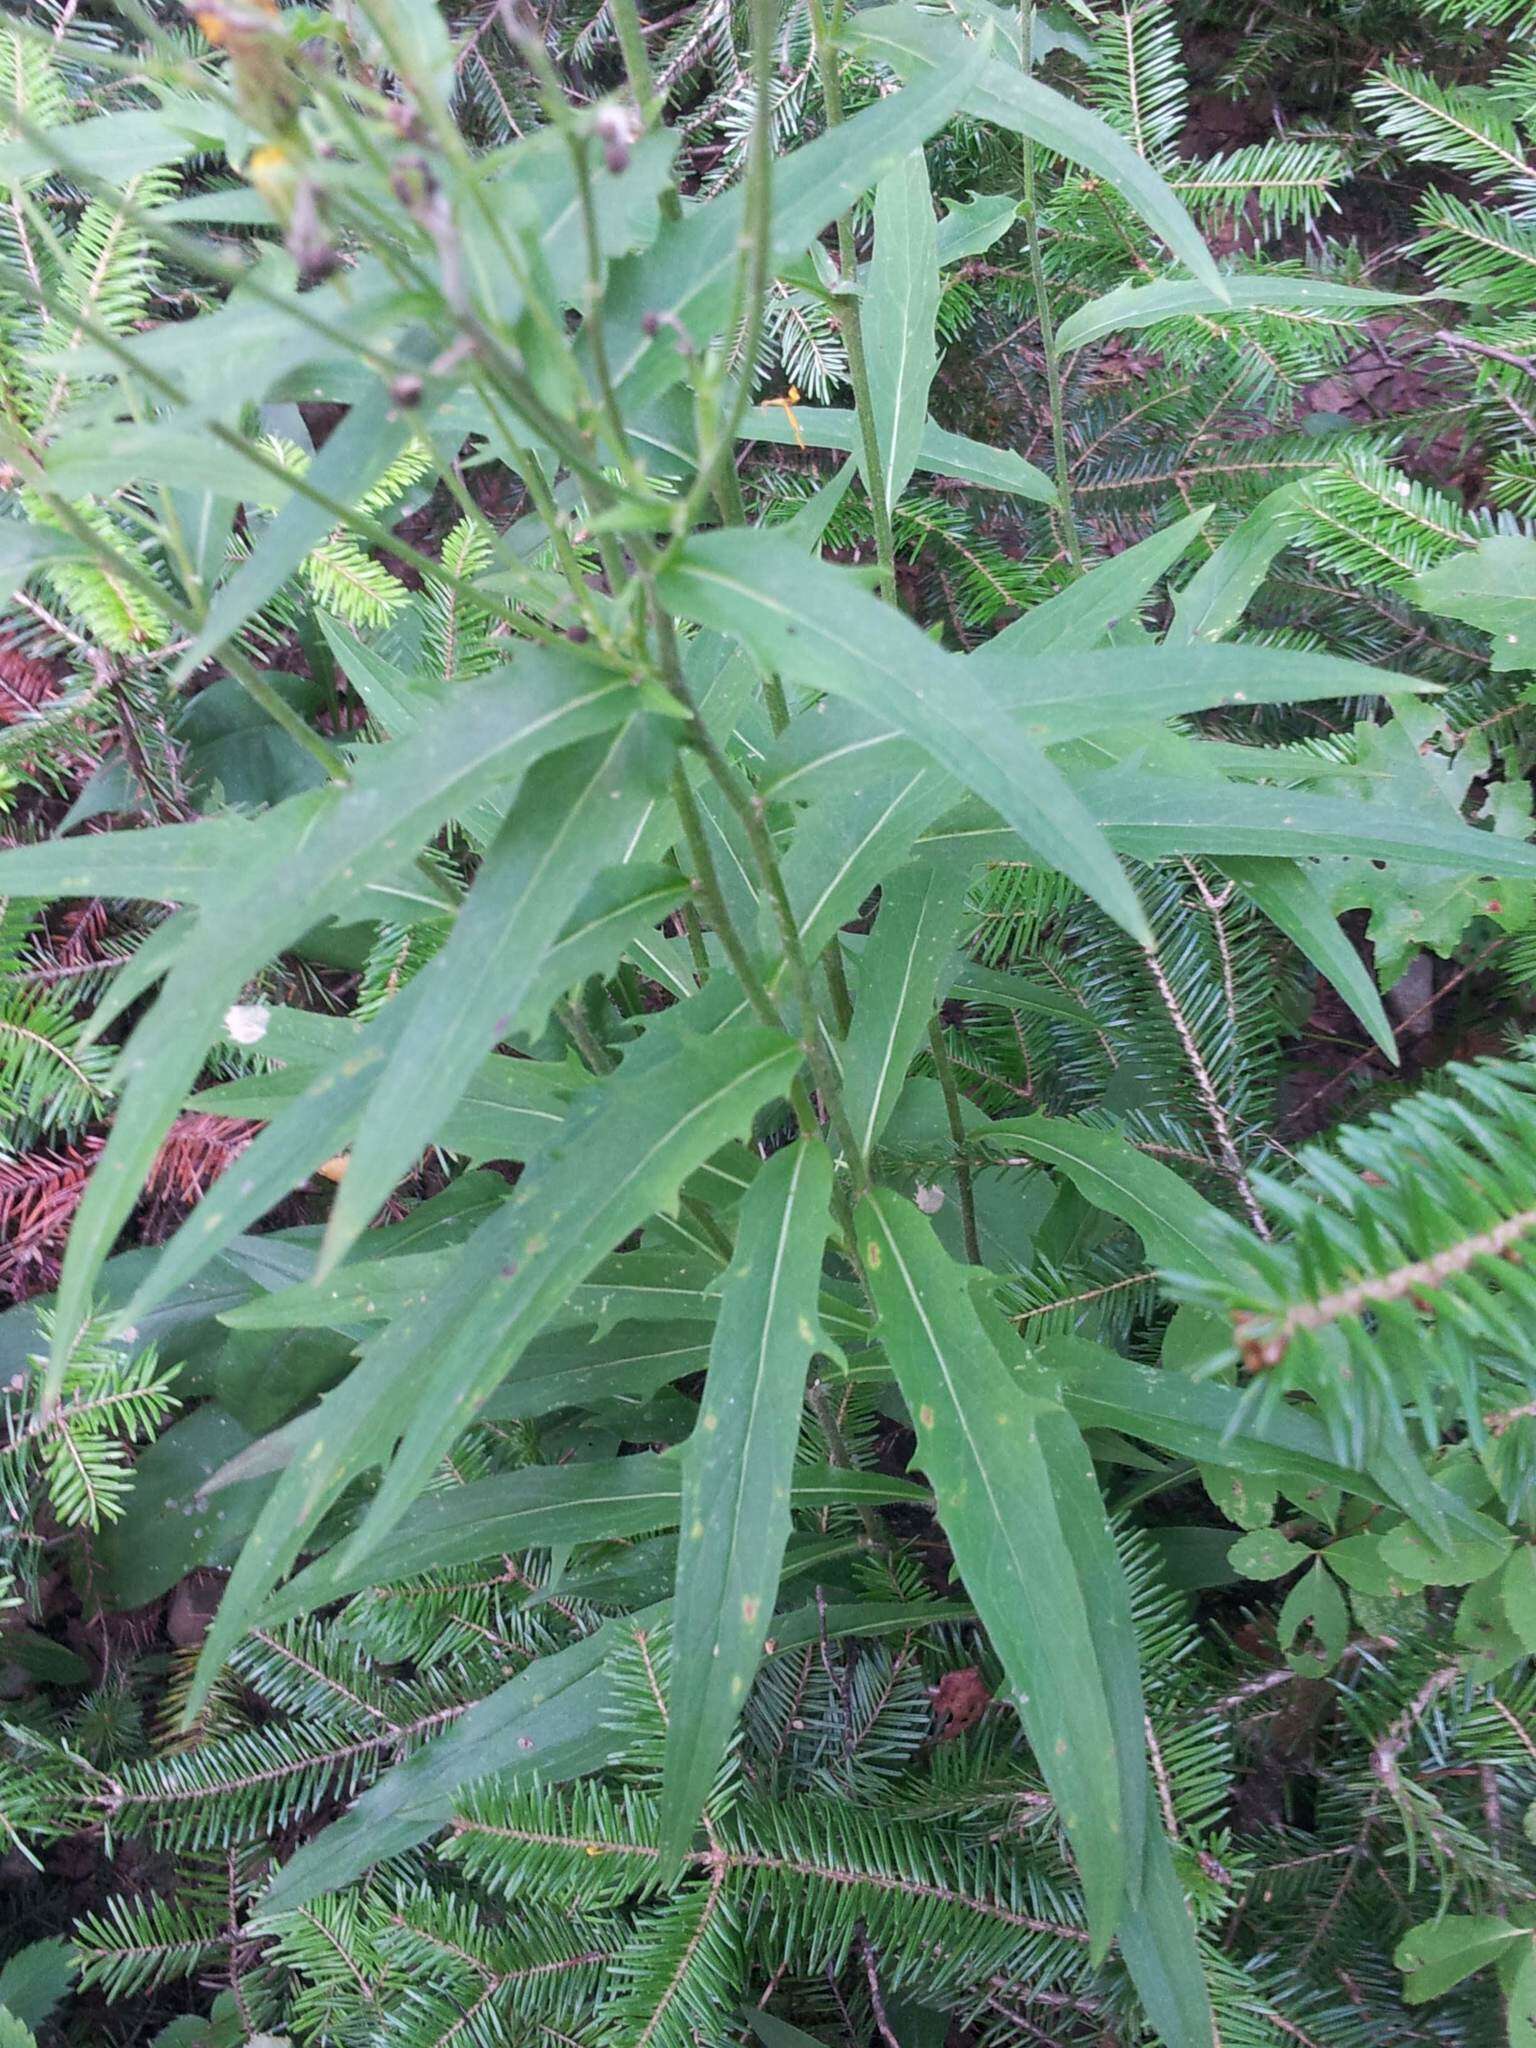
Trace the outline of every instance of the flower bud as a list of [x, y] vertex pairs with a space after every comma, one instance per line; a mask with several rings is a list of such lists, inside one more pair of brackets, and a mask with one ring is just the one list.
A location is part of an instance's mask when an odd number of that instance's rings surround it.
[[605, 165], [610, 174], [619, 175], [629, 163], [630, 148], [640, 133], [640, 122], [636, 109], [611, 101], [598, 106], [594, 115], [594, 130], [603, 148]]

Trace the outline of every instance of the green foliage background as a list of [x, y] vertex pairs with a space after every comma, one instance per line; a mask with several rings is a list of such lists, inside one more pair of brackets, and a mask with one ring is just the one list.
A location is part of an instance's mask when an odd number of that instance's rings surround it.
[[[1525, 1026], [1536, 953], [1529, 743], [1536, 563], [1536, 69], [1529, 7], [1496, 0], [1247, 11], [1184, 4], [563, 6], [78, 7], [34, 0], [0, 26], [0, 1038], [5, 1717], [0, 2048], [37, 2043], [934, 2044], [1536, 2043], [1536, 1290], [1536, 1093]], [[1457, 992], [1461, 1030], [1423, 1030]]]

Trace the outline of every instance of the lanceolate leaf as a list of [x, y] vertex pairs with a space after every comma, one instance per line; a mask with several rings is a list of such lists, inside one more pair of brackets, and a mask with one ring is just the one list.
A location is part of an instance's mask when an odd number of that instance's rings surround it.
[[894, 507], [917, 465], [929, 392], [939, 359], [934, 328], [940, 297], [936, 227], [924, 153], [920, 147], [881, 180], [875, 191], [875, 247], [864, 282], [862, 331], [868, 362], [871, 406], [884, 470], [884, 492], [887, 509]]
[[1339, 1460], [1330, 1433], [1316, 1416], [1279, 1403], [1262, 1412], [1232, 1388], [1171, 1371], [1142, 1367], [1084, 1339], [1063, 1336], [1050, 1339], [1037, 1356], [1059, 1379], [1062, 1400], [1083, 1427], [1118, 1430], [1198, 1463], [1218, 1465], [1299, 1488], [1302, 1499], [1319, 1487], [1335, 1487], [1381, 1505], [1400, 1508], [1437, 1540], [1449, 1541], [1449, 1529], [1475, 1526], [1476, 1518], [1450, 1489], [1427, 1478], [1417, 1458], [1393, 1445], [1383, 1446], [1362, 1469]]
[[1082, 1567], [1060, 1515], [1038, 1423], [1044, 1403], [1024, 1393], [1003, 1364], [971, 1302], [962, 1270], [949, 1259], [916, 1207], [883, 1189], [860, 1204], [855, 1225], [885, 1349], [917, 1432], [916, 1464], [928, 1477], [962, 1578], [1001, 1659], [1009, 1688], [1074, 1850], [1097, 1949], [1106, 1947], [1140, 1871], [1128, 1863], [1116, 1728], [1088, 1609]]
[[1174, 279], [1144, 285], [1124, 284], [1069, 316], [1056, 336], [1062, 349], [1073, 349], [1111, 333], [1144, 328], [1164, 319], [1200, 313], [1214, 320], [1253, 310], [1289, 312], [1347, 322], [1360, 320], [1368, 313], [1412, 303], [1399, 294], [1364, 289], [1315, 278], [1275, 276], [1224, 277], [1220, 295], [1203, 283]]
[[1085, 1199], [1136, 1229], [1155, 1263], [1182, 1271], [1218, 1274], [1228, 1270], [1212, 1249], [1213, 1231], [1220, 1231], [1223, 1251], [1231, 1258], [1230, 1223], [1169, 1168], [1139, 1151], [1119, 1133], [1059, 1118], [1028, 1116], [988, 1125], [985, 1132], [989, 1151], [994, 1144], [1010, 1147], [1065, 1174]]
[[[915, 468], [1042, 503], [1053, 503], [1057, 494], [1053, 483], [1042, 471], [1011, 450], [996, 449], [924, 420], [918, 440]], [[747, 410], [740, 431], [743, 437], [786, 445], [804, 445], [855, 453], [861, 445], [856, 414], [847, 408], [793, 407], [793, 424], [780, 407], [760, 406]]]
[[443, 686], [438, 678], [411, 676], [391, 662], [379, 648], [367, 644], [332, 617], [322, 613], [319, 623], [328, 647], [366, 707], [372, 720], [392, 738], [414, 729], [435, 702], [441, 701]]
[[1012, 1008], [1031, 1011], [1091, 1030], [1095, 1024], [1093, 1011], [1049, 982], [1022, 976], [1013, 972], [987, 968], [958, 956], [943, 992], [948, 996], [999, 1003]]
[[[851, 459], [842, 464], [831, 478], [821, 485], [783, 524], [781, 532], [811, 553], [817, 552], [828, 526], [839, 508], [856, 473], [857, 463]], [[746, 660], [744, 654], [738, 648], [737, 659]]]
[[1399, 1056], [1393, 1031], [1372, 976], [1343, 930], [1308, 868], [1297, 861], [1231, 856], [1220, 862], [1221, 870], [1247, 894], [1339, 993], [1388, 1059], [1398, 1065]]
[[[387, 1256], [350, 1260], [319, 1285], [308, 1279], [245, 1303], [226, 1317], [232, 1328], [269, 1329], [386, 1320], [443, 1283], [451, 1271], [455, 1254], [439, 1251], [399, 1254], [384, 1246]], [[570, 1292], [564, 1309], [548, 1327], [593, 1323], [599, 1333], [625, 1323], [713, 1316], [711, 1289], [718, 1267], [705, 1261], [641, 1251], [614, 1256]], [[591, 1331], [585, 1330], [581, 1341], [595, 1344]]]
[[205, 1644], [197, 1681], [199, 1699], [228, 1650], [348, 1480], [397, 1453], [359, 1532], [339, 1560], [345, 1567], [383, 1537], [428, 1480], [438, 1461], [571, 1291], [614, 1245], [672, 1199], [680, 1183], [730, 1136], [746, 1127], [755, 1109], [785, 1087], [801, 1056], [777, 1035], [746, 1025], [691, 1041], [669, 1058], [632, 1076], [620, 1070], [589, 1089], [559, 1138], [526, 1173], [509, 1200], [474, 1233], [446, 1281], [420, 1303], [403, 1311], [364, 1352], [357, 1369], [306, 1418], [302, 1442], [240, 1558]]
[[1191, 1913], [1179, 1880], [1153, 1788], [1147, 1784], [1146, 1845], [1141, 1899], [1122, 1924], [1119, 1934], [1121, 1952], [1151, 2025], [1164, 2043], [1188, 2043], [1190, 2048], [1216, 2048], [1217, 2036]]
[[[61, 1284], [51, 1387], [56, 1387], [97, 1273], [146, 1176], [160, 1141], [190, 1086], [227, 1006], [238, 998], [245, 980], [351, 896], [360, 883], [405, 863], [442, 820], [550, 751], [612, 725], [636, 703], [632, 684], [565, 651], [530, 649], [519, 659], [514, 686], [504, 673], [466, 687], [407, 741], [365, 752], [349, 785], [295, 797], [266, 815], [261, 856], [230, 870], [198, 929], [198, 940], [174, 959], [159, 998], [124, 1050], [119, 1070], [124, 1084], [113, 1131], [76, 1216]], [[292, 820], [293, 837], [279, 836], [278, 819]]]
[[[530, 1549], [622, 1540], [677, 1526], [687, 1512], [684, 1468], [677, 1456], [642, 1453], [620, 1458], [568, 1465], [534, 1466], [430, 1494], [416, 1503], [389, 1537], [358, 1567], [344, 1571], [334, 1550], [299, 1574], [267, 1605], [263, 1625], [274, 1626], [367, 1586], [388, 1584]], [[922, 1489], [881, 1475], [826, 1468], [796, 1475], [792, 1494], [800, 1506], [831, 1507], [850, 1502], [922, 1502]], [[783, 1505], [786, 1531], [791, 1494], [787, 1462]], [[739, 1705], [738, 1698], [719, 1740], [720, 1749]], [[772, 1610], [772, 1597], [758, 1634], [758, 1648]], [[777, 1591], [778, 1558], [774, 1558], [770, 1594]], [[801, 1383], [795, 1382], [797, 1416]]]
[[824, 2048], [824, 2044], [815, 2037], [794, 2026], [760, 2010], [754, 2010], [749, 2017], [749, 2024], [764, 2048]]
[[[1162, 176], [1133, 148], [1096, 115], [995, 57], [986, 63], [960, 102], [967, 114], [1018, 134], [1103, 177], [1203, 283], [1202, 299], [1225, 301], [1225, 284], [1196, 225]], [[962, 63], [977, 45], [955, 22], [903, 5], [862, 10], [850, 23], [852, 37], [866, 53], [892, 65], [901, 75], [920, 80], [933, 70], [941, 74]]]
[[783, 863], [785, 884], [807, 953], [814, 957], [890, 871], [905, 858], [917, 834], [945, 810], [957, 792], [954, 783], [915, 752], [911, 766], [896, 772], [870, 775], [864, 788], [825, 802], [808, 813]]
[[50, 525], [8, 519], [0, 523], [0, 585], [8, 597], [14, 595], [35, 569], [53, 561], [90, 559], [89, 551], [83, 543], [61, 529]]
[[965, 899], [965, 880], [951, 869], [917, 864], [899, 871], [884, 888], [874, 931], [861, 956], [858, 996], [843, 1055], [845, 1102], [854, 1133], [866, 1155], [872, 1147], [906, 1079], [907, 1066], [922, 1039], [948, 965]]
[[103, 895], [163, 903], [195, 903], [218, 889], [230, 872], [249, 862], [266, 843], [261, 826], [233, 819], [222, 819], [57, 839], [0, 851], [0, 895], [49, 899]]
[[[536, 1339], [525, 1352], [520, 1373], [489, 1396], [480, 1413], [486, 1422], [508, 1422], [549, 1415], [557, 1409], [602, 1403], [638, 1407], [669, 1383], [706, 1369], [712, 1326], [701, 1323], [641, 1326], [633, 1332], [595, 1338], [589, 1328], [553, 1332]], [[301, 1418], [262, 1438], [220, 1466], [201, 1489], [209, 1498], [223, 1493], [243, 1479], [282, 1471], [302, 1444]], [[416, 1521], [439, 1496], [430, 1494], [411, 1508], [389, 1540], [390, 1553], [414, 1540]], [[348, 1581], [363, 1586], [385, 1575], [372, 1553]], [[334, 1553], [320, 1567], [326, 1585], [341, 1583]], [[310, 1582], [307, 1572], [276, 1598], [285, 1604]], [[453, 1491], [461, 1499], [471, 1491], [467, 1485]], [[471, 1502], [467, 1512], [479, 1514], [479, 1504]]]
[[[669, 747], [657, 721], [640, 718], [613, 735], [587, 741], [556, 756], [524, 784], [486, 856], [446, 945], [420, 977], [427, 985], [397, 1039], [384, 1072], [372, 1092], [329, 1220], [319, 1276], [323, 1276], [357, 1236], [445, 1119], [490, 1046], [519, 1020], [569, 912], [570, 903], [598, 871], [621, 860], [643, 802], [660, 788]], [[536, 1031], [543, 1018], [527, 1018]]]
[[1272, 563], [1290, 539], [1294, 518], [1304, 502], [1299, 485], [1287, 484], [1263, 498], [1174, 597], [1174, 616], [1164, 643], [1190, 645], [1202, 640], [1219, 641], [1237, 623]]
[[[426, 991], [414, 980], [365, 1025], [301, 1013], [272, 1012], [273, 1055], [286, 1063], [277, 1072], [204, 1091], [192, 1100], [201, 1108], [271, 1120], [242, 1156], [242, 1172], [219, 1179], [164, 1251], [129, 1315], [138, 1322], [150, 1303], [170, 1293], [326, 1160], [344, 1149], [388, 1055]], [[521, 1036], [530, 1017], [542, 1016], [557, 995], [612, 965], [626, 943], [676, 906], [688, 886], [675, 871], [636, 865], [599, 876], [545, 961], [523, 1006], [512, 1016], [507, 1035]], [[577, 1076], [569, 1069], [497, 1056], [483, 1062], [431, 1138], [466, 1157], [521, 1162], [540, 1149], [560, 1121]], [[301, 1061], [280, 1040], [289, 1021], [303, 1014], [308, 1030], [327, 1026], [308, 1060]], [[318, 1312], [298, 1322], [324, 1320]]]
[[806, 1372], [817, 1335], [816, 1310], [832, 1183], [831, 1157], [820, 1141], [802, 1141], [781, 1149], [757, 1178], [743, 1203], [734, 1260], [721, 1285], [720, 1311], [698, 1423], [685, 1448], [671, 1681], [662, 1798], [661, 1855], [668, 1869], [681, 1863], [755, 1672], [776, 1599], [780, 1569], [790, 1530], [790, 1485]]
[[321, 1894], [347, 1885], [376, 1864], [415, 1846], [442, 1828], [460, 1789], [494, 1773], [502, 1783], [529, 1776], [553, 1785], [603, 1768], [612, 1750], [612, 1682], [603, 1665], [622, 1628], [645, 1625], [644, 1612], [608, 1624], [565, 1649], [540, 1659], [474, 1706], [433, 1741], [378, 1779], [346, 1813], [301, 1847], [275, 1877], [262, 1902], [267, 1916], [292, 1909]]
[[[1141, 1692], [1138, 1642], [1129, 1589], [1108, 1527], [1093, 1464], [1072, 1412], [1052, 1402], [1041, 1405], [1036, 1423], [1062, 1526], [1078, 1568], [1114, 1725], [1129, 1878], [1127, 1906], [1117, 1930], [1121, 1952], [1149, 2018], [1166, 2041], [1190, 2042], [1193, 2048], [1215, 2048], [1213, 2019], [1192, 1916], [1172, 1861], [1161, 1804], [1146, 1768], [1145, 1733], [1148, 1724]], [[1005, 1362], [1018, 1351], [1007, 1322], [988, 1306], [983, 1314]]]
[[[215, 1089], [194, 1098], [229, 1114], [266, 1116], [272, 1119], [242, 1156], [240, 1174], [221, 1176], [166, 1246], [124, 1314], [132, 1323], [184, 1285], [194, 1274], [325, 1161], [343, 1150], [388, 1054], [420, 998], [412, 982], [364, 1029], [345, 1028], [345, 1041], [333, 1058], [290, 1079], [288, 1070], [262, 1080], [290, 1085], [283, 1095]], [[504, 1147], [491, 1156], [522, 1160], [540, 1148], [563, 1119], [571, 1078], [546, 1063], [507, 1060], [490, 1084], [497, 1096]]]
[[1053, 1337], [1035, 1355], [1059, 1380], [1060, 1398], [1085, 1429], [1115, 1429], [1196, 1462], [1219, 1464], [1257, 1478], [1276, 1476], [1306, 1492], [1319, 1486], [1338, 1487], [1390, 1505], [1388, 1496], [1334, 1456], [1328, 1432], [1316, 1418], [1283, 1405], [1264, 1415], [1242, 1404], [1238, 1391], [1179, 1372], [1139, 1365], [1083, 1338]]
[[[968, 659], [972, 673], [984, 677], [988, 698], [1037, 744], [1044, 745], [1140, 725], [1152, 726], [1200, 710], [1342, 697], [1359, 689], [1359, 666], [1330, 655], [1235, 646], [1107, 648], [1070, 655], [1060, 652], [1006, 665], [1001, 659]], [[1372, 670], [1372, 687], [1387, 695], [1431, 691], [1435, 686], [1393, 670]]]
[[175, 162], [208, 145], [220, 130], [205, 104], [180, 99], [175, 104], [193, 118], [185, 131], [159, 111], [134, 108], [84, 119], [42, 132], [33, 140], [8, 142], [0, 152], [0, 182], [9, 185], [14, 181], [57, 173], [60, 153], [74, 166], [127, 183], [157, 165]]
[[[231, 639], [270, 600], [336, 523], [333, 516], [311, 498], [295, 492], [229, 583], [215, 597], [204, 626], [178, 664], [173, 681], [181, 684]], [[357, 503], [409, 441], [412, 430], [410, 414], [392, 404], [384, 385], [377, 383], [353, 405], [311, 465], [308, 480], [315, 490], [340, 503]]]
[[[455, 1799], [465, 1787], [494, 1775], [501, 1781], [527, 1775], [553, 1785], [601, 1769], [612, 1755], [615, 1684], [607, 1662], [622, 1640], [665, 1621], [672, 1605], [666, 1600], [604, 1624], [583, 1640], [537, 1662], [473, 1707], [439, 1736], [379, 1779], [341, 1818], [299, 1849], [273, 1882], [263, 1901], [264, 1917], [294, 1909], [319, 1894], [345, 1887], [374, 1865], [428, 1840], [452, 1817]], [[819, 1642], [824, 1629], [837, 1635], [890, 1633], [969, 1616], [962, 1605], [923, 1601], [804, 1607], [786, 1614], [776, 1626], [776, 1641], [782, 1653]]]
[[1165, 1820], [1146, 1766], [1144, 1708], [1135, 1625], [1128, 1588], [1108, 1526], [1092, 1461], [1073, 1417], [1066, 1409], [1044, 1406], [1038, 1420], [1041, 1442], [1064, 1532], [1081, 1574], [1087, 1610], [1113, 1715], [1129, 1878], [1129, 1898], [1118, 1929], [1119, 1947], [1149, 2018], [1167, 2041], [1189, 2042], [1192, 2048], [1215, 2048], [1212, 2014], [1190, 1910], [1177, 1877], [1165, 1833]]
[[1199, 510], [1092, 568], [1060, 592], [1028, 611], [981, 647], [970, 658], [977, 667], [1005, 676], [1019, 658], [1098, 648], [1116, 625], [1134, 619], [1157, 582], [1186, 552], [1209, 518], [1209, 509]]
[[1090, 778], [1079, 787], [1113, 846], [1135, 858], [1154, 859], [1171, 854], [1264, 855], [1294, 858], [1317, 854], [1349, 854], [1368, 859], [1393, 858], [1469, 874], [1536, 878], [1536, 849], [1523, 842], [1477, 830], [1423, 810], [1395, 809], [1385, 803], [1364, 804], [1288, 790], [1161, 776], [1126, 767]]
[[1150, 943], [1150, 930], [1129, 881], [1083, 813], [1057, 770], [1023, 734], [999, 718], [976, 687], [962, 658], [945, 653], [899, 613], [860, 588], [846, 573], [814, 561], [768, 535], [722, 530], [692, 539], [657, 580], [664, 600], [680, 613], [743, 638], [765, 663], [851, 701], [907, 733], [943, 767], [990, 802], [1039, 856], [1067, 873], [1140, 942]]
[[[605, 310], [605, 338], [614, 381], [626, 406], [637, 407], [673, 383], [684, 373], [676, 329], [678, 322], [702, 345], [718, 330], [728, 315], [743, 229], [744, 189], [740, 184], [675, 222], [665, 223], [649, 251], [613, 266]], [[792, 261], [832, 220], [941, 127], [957, 110], [985, 60], [985, 50], [977, 46], [959, 52], [950, 69], [860, 111], [836, 130], [797, 150], [774, 168], [772, 232], [774, 257]]]
[[801, 802], [860, 792], [874, 779], [926, 766], [926, 756], [914, 742], [854, 704], [825, 697], [795, 717], [769, 747], [759, 765], [757, 785], [762, 795]]
[[[1032, 1417], [1062, 1530], [1081, 1586], [1112, 1724], [1118, 1775], [1129, 1906], [1137, 1905], [1143, 1865], [1147, 1782], [1144, 1751], [1145, 1709], [1142, 1695], [1136, 1630], [1130, 1595], [1088, 1449], [1074, 1418], [1058, 1401], [1055, 1388], [1038, 1381], [1027, 1392], [1045, 1394]], [[1017, 1333], [993, 1302], [982, 1296], [977, 1302], [978, 1314], [999, 1359], [1011, 1376], [1024, 1355]]]

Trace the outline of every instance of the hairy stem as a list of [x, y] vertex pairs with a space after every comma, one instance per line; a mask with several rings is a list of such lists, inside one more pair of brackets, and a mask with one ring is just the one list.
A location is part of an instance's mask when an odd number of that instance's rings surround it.
[[[351, 770], [344, 755], [304, 720], [233, 644], [222, 648], [222, 662], [241, 687], [280, 728], [319, 763], [330, 779], [343, 783], [351, 782]], [[185, 630], [196, 633], [201, 622], [193, 611], [168, 591], [138, 563], [114, 549], [96, 533], [68, 502], [48, 490], [40, 475], [32, 484], [58, 521], [109, 570], [147, 596]]]
[[[859, 428], [862, 471], [872, 512], [882, 592], [894, 600], [896, 584], [894, 535], [886, 495], [885, 470], [877, 436], [862, 328], [860, 300], [851, 290], [856, 281], [857, 257], [851, 216], [845, 213], [836, 222], [839, 271], [850, 295], [842, 300], [839, 321], [844, 341]], [[844, 113], [835, 42], [835, 27], [829, 27], [822, 0], [807, 0], [828, 128], [842, 125]], [[833, 23], [842, 18], [839, 6]]]
[[693, 483], [679, 505], [673, 531], [680, 539], [692, 530], [701, 509], [722, 485], [740, 501], [733, 466], [737, 431], [750, 399], [765, 326], [772, 237], [772, 44], [778, 16], [774, 0], [751, 0], [751, 64], [754, 110], [746, 179], [742, 240], [727, 335], [739, 336], [735, 351], [741, 370], [723, 408], [715, 412], [708, 436], [701, 436], [700, 458]]
[[[1021, 213], [1028, 241], [1030, 277], [1041, 334], [1057, 491], [1057, 517], [1069, 561], [1075, 570], [1083, 569], [1084, 557], [1074, 509], [1064, 419], [1063, 388], [1053, 315], [1041, 251], [1034, 143], [1026, 140], [1021, 145]], [[1021, 8], [1022, 64], [1027, 74], [1031, 69], [1034, 7], [1025, 0]]]
[[971, 1164], [965, 1150], [966, 1137], [958, 1088], [939, 1020], [935, 1015], [928, 1024], [928, 1044], [942, 1092], [951, 1137], [955, 1150], [954, 1168], [957, 1182], [963, 1239], [967, 1260], [976, 1266], [982, 1263], [977, 1226]]
[[[814, 1372], [807, 1388], [807, 1399], [827, 1444], [829, 1463], [838, 1469], [853, 1470], [853, 1460], [828, 1391], [818, 1372]], [[888, 1547], [885, 1532], [873, 1507], [861, 1502], [857, 1511], [865, 1535], [872, 1547], [885, 1552]]]
[[663, 110], [663, 99], [658, 89], [645, 43], [643, 30], [635, 0], [609, 0], [609, 10], [619, 44], [626, 75], [644, 126], [647, 130], [658, 122]]
[[680, 760], [672, 770], [670, 792], [678, 811], [692, 874], [690, 878], [708, 922], [719, 938], [749, 1004], [759, 1022], [779, 1031], [784, 1024], [729, 914], [697, 801]]

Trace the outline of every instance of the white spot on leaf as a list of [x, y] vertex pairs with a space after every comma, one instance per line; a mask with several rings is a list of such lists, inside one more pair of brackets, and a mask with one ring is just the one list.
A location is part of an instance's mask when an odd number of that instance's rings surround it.
[[271, 1013], [268, 1005], [261, 1003], [232, 1005], [225, 1013], [224, 1024], [229, 1037], [238, 1045], [249, 1046], [259, 1043], [267, 1033]]

